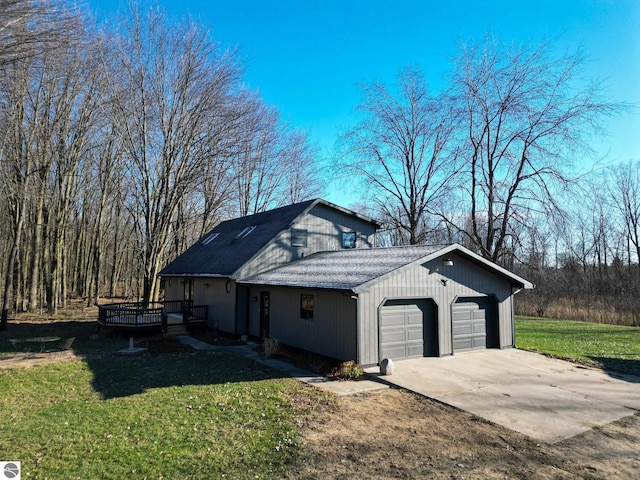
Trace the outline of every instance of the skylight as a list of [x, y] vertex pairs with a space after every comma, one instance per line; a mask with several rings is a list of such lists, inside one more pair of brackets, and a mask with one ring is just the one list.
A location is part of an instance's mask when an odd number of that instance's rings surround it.
[[214, 232], [208, 236], [202, 241], [202, 245], [205, 246], [212, 242], [214, 239], [218, 237], [220, 233], [218, 232]]
[[252, 225], [243, 229], [235, 238], [235, 240], [239, 240], [246, 237], [252, 233], [256, 228], [257, 227], [256, 225]]

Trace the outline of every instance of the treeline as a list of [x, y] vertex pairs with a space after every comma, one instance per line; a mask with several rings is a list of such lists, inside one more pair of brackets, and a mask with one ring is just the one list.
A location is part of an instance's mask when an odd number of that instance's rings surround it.
[[316, 196], [320, 192], [315, 153], [305, 133], [289, 127], [279, 117], [278, 112], [243, 84], [242, 66], [235, 52], [216, 43], [203, 28], [191, 21], [171, 22], [159, 10], [135, 7], [106, 26], [96, 27], [89, 14], [62, 0], [0, 0], [0, 260], [2, 267], [3, 319], [9, 310], [20, 312], [44, 308], [53, 313], [71, 297], [84, 297], [90, 305], [101, 296], [127, 296], [150, 300], [157, 298], [159, 286], [156, 275], [165, 262], [221, 220]]
[[536, 284], [535, 290], [520, 294], [516, 304], [518, 314], [640, 326], [640, 195], [640, 161], [629, 161], [597, 171], [581, 180], [570, 204], [564, 206], [564, 215], [554, 220], [540, 218], [529, 225], [528, 231], [522, 242], [516, 242], [513, 258], [519, 260], [513, 267], [523, 276]]
[[[305, 134], [285, 124], [274, 109], [243, 84], [242, 66], [235, 52], [216, 43], [197, 23], [169, 21], [160, 11], [135, 6], [108, 25], [97, 27], [87, 12], [75, 9], [65, 0], [0, 0], [0, 254], [3, 319], [9, 311], [56, 310], [70, 298], [82, 297], [90, 306], [101, 297], [120, 296], [151, 301], [159, 296], [158, 270], [219, 221], [318, 196], [323, 182], [315, 149]], [[590, 140], [602, 134], [602, 119], [624, 112], [625, 106], [605, 98], [599, 86], [580, 78], [584, 57], [581, 52], [557, 56], [554, 44], [513, 46], [488, 38], [477, 44], [463, 44], [444, 90], [431, 93], [421, 72], [409, 69], [399, 73], [397, 85], [362, 85], [361, 120], [340, 141], [332, 176], [348, 178], [349, 190], [361, 193], [360, 211], [385, 222], [379, 245], [457, 242], [536, 283], [536, 289], [518, 294], [516, 304], [518, 313], [640, 325], [640, 163], [630, 162], [588, 173], [579, 165], [584, 158], [591, 164]]]
[[489, 37], [480, 42], [463, 43], [447, 77], [447, 85], [439, 91], [431, 91], [423, 73], [415, 69], [401, 70], [394, 85], [375, 83], [362, 85], [361, 121], [343, 136], [337, 167], [348, 173], [351, 184], [359, 179], [370, 200], [362, 202], [372, 216], [385, 220], [386, 228], [379, 241], [386, 245], [458, 242], [487, 259], [516, 272], [538, 285], [534, 290], [516, 295], [516, 308], [519, 313], [639, 325], [640, 302], [640, 178], [638, 161], [603, 169], [589, 145], [606, 134], [603, 127], [605, 119], [626, 112], [628, 105], [608, 99], [602, 86], [582, 77], [585, 55], [580, 51], [558, 54], [559, 49], [551, 43], [516, 45]]

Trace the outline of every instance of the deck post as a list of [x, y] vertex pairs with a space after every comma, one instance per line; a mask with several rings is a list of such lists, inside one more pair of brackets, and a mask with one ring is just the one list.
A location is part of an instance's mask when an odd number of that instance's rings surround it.
[[163, 334], [167, 334], [168, 328], [168, 317], [166, 309], [163, 307], [161, 311], [162, 327], [162, 332]]

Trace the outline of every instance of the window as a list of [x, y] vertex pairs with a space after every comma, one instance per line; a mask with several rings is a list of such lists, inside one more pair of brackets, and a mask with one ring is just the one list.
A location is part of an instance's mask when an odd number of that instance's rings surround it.
[[298, 247], [307, 247], [307, 235], [308, 231], [305, 229], [297, 229], [291, 228], [291, 246]]
[[301, 311], [300, 315], [302, 319], [309, 320], [313, 320], [314, 316], [314, 299], [313, 295], [309, 294], [301, 294]]
[[205, 246], [212, 242], [214, 239], [218, 237], [220, 233], [219, 232], [215, 232], [206, 237], [202, 242], [202, 245]]
[[235, 238], [235, 240], [239, 240], [249, 235], [255, 230], [257, 226], [256, 225], [252, 225], [243, 229]]
[[342, 248], [355, 248], [356, 246], [356, 232], [343, 232], [342, 235]]

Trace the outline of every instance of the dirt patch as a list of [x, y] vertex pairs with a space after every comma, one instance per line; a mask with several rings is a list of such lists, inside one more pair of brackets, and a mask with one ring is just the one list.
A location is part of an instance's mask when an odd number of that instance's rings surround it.
[[27, 367], [55, 363], [83, 357], [69, 350], [69, 351], [46, 353], [19, 353], [4, 355], [0, 356], [0, 369], [5, 369]]
[[304, 458], [293, 468], [289, 478], [332, 479], [366, 478], [371, 479], [405, 478], [476, 479], [534, 478], [539, 479], [571, 479], [634, 478], [640, 466], [637, 453], [640, 446], [640, 415], [631, 416], [557, 444], [548, 445], [456, 409], [401, 390], [391, 389], [339, 398], [335, 406], [326, 406], [321, 414], [309, 420], [303, 430]]

